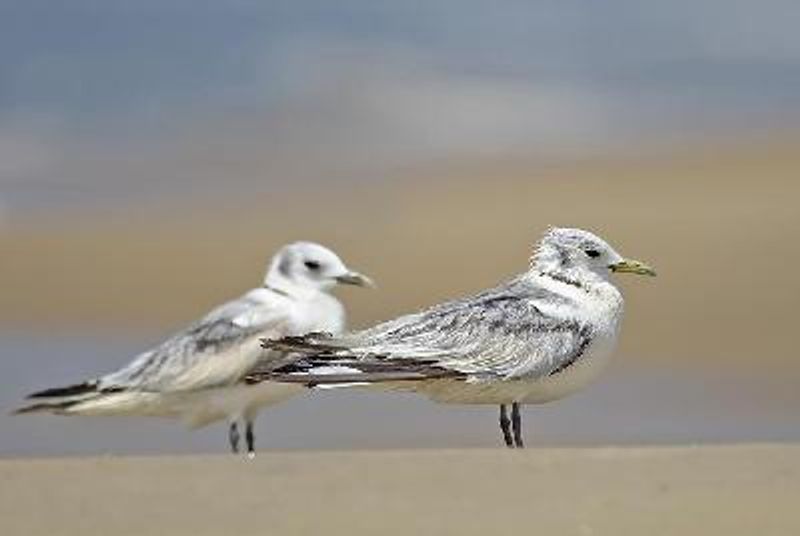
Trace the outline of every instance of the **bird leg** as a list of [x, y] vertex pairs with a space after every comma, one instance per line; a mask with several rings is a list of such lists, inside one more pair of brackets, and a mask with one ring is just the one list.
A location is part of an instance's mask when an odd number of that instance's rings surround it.
[[255, 450], [254, 446], [255, 442], [253, 426], [253, 422], [250, 420], [246, 420], [246, 426], [245, 437], [247, 445], [247, 454], [250, 459], [255, 458]]
[[511, 422], [507, 415], [506, 405], [502, 404], [500, 406], [500, 415], [499, 420], [501, 429], [505, 443], [508, 448], [513, 448], [514, 444], [512, 438], [510, 427]]
[[524, 448], [523, 440], [522, 435], [522, 421], [520, 413], [520, 406], [518, 402], [514, 402], [512, 405], [512, 413], [511, 417], [514, 437], [514, 441], [516, 448]]
[[233, 421], [230, 423], [228, 436], [231, 450], [234, 454], [239, 452], [239, 445], [240, 435], [238, 430], [237, 421]]

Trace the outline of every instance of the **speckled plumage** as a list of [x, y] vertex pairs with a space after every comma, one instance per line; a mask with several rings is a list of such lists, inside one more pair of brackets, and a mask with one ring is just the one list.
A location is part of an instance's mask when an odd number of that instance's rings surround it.
[[[627, 262], [599, 237], [579, 229], [550, 229], [534, 253], [529, 271], [506, 283], [466, 298], [454, 300], [357, 332], [336, 337], [317, 334], [280, 340], [264, 340], [265, 347], [300, 353], [303, 357], [295, 363], [278, 370], [264, 371], [258, 367], [248, 375], [248, 382], [266, 379], [290, 382], [306, 382], [311, 385], [334, 384], [339, 380], [395, 389], [411, 389], [442, 402], [489, 404], [540, 403], [560, 398], [582, 387], [599, 373], [616, 343], [623, 307], [622, 295], [608, 279], [611, 271]], [[325, 374], [318, 374], [319, 367], [325, 367]]]

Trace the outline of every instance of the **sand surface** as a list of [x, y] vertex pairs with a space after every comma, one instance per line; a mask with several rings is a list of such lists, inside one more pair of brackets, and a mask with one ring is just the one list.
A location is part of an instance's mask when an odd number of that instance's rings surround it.
[[227, 456], [179, 457], [118, 457], [33, 460], [9, 459], [0, 461], [0, 521], [3, 535], [103, 535], [318, 534], [457, 534], [461, 535], [514, 534], [605, 535], [646, 534], [800, 535], [800, 445], [744, 445], [695, 447], [530, 449], [525, 451], [487, 450], [346, 451], [334, 452], [263, 452], [254, 462]]

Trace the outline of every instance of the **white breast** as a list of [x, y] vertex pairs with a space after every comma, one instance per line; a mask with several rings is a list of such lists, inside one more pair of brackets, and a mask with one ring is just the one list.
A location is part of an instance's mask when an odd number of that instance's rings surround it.
[[607, 365], [616, 346], [623, 310], [623, 300], [620, 292], [612, 284], [605, 282], [593, 287], [588, 296], [584, 290], [576, 289], [574, 297], [580, 305], [576, 310], [582, 321], [592, 326], [592, 342], [581, 357], [576, 362], [556, 374], [530, 382], [531, 390], [517, 401], [529, 404], [538, 404], [560, 399], [579, 390], [595, 379]]
[[585, 387], [599, 375], [609, 362], [615, 345], [614, 340], [606, 339], [602, 340], [595, 340], [581, 359], [561, 372], [530, 383], [530, 389], [519, 401], [526, 404], [539, 404], [559, 399], [569, 395]]
[[346, 321], [344, 308], [340, 302], [333, 296], [320, 292], [314, 299], [295, 303], [293, 311], [292, 333], [286, 335], [300, 335], [312, 332], [326, 332], [334, 334], [338, 334], [343, 331]]

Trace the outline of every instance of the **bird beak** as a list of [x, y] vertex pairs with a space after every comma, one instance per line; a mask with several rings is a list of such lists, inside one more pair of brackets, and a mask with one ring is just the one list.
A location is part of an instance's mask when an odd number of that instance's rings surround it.
[[631, 273], [639, 275], [643, 275], [656, 276], [656, 273], [654, 269], [645, 263], [635, 260], [629, 259], [623, 259], [623, 260], [613, 264], [610, 267], [611, 271], [617, 273]]
[[353, 285], [363, 287], [375, 288], [374, 282], [368, 277], [357, 272], [348, 272], [335, 278], [336, 281], [341, 284]]

